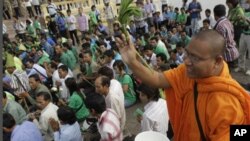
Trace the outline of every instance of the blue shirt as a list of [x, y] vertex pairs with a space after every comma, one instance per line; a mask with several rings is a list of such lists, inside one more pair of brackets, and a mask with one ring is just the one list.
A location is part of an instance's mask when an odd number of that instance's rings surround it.
[[51, 46], [55, 46], [56, 44], [54, 40], [50, 37], [47, 37], [47, 41]]
[[173, 21], [174, 20], [176, 19], [176, 13], [174, 11], [170, 11], [166, 13], [165, 14], [165, 18]]
[[60, 16], [58, 16], [56, 20], [56, 22], [60, 31], [63, 31], [67, 29], [66, 24], [66, 22], [64, 18]]
[[50, 56], [51, 59], [54, 55], [54, 48], [48, 41], [46, 42], [42, 45], [42, 49]]
[[[200, 9], [201, 11], [201, 7], [200, 3], [196, 2], [192, 2], [189, 4], [188, 11], [190, 11], [194, 9]], [[192, 19], [200, 17], [199, 16], [200, 12], [191, 12], [190, 15]]]
[[24, 122], [20, 125], [16, 125], [16, 126], [13, 131], [11, 135], [11, 141], [43, 141], [43, 137], [42, 137], [41, 133], [34, 123], [29, 121], [26, 121]]
[[81, 134], [80, 127], [78, 123], [79, 122], [75, 122], [75, 123], [71, 125], [67, 124], [65, 125], [61, 125], [60, 131], [54, 132], [54, 141], [83, 141], [82, 135]]

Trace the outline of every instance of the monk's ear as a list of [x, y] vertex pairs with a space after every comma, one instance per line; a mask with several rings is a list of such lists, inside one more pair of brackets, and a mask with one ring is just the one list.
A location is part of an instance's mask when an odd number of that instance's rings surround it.
[[218, 55], [217, 57], [216, 55], [215, 62], [215, 67], [219, 67], [223, 62], [223, 60], [224, 60], [222, 55]]

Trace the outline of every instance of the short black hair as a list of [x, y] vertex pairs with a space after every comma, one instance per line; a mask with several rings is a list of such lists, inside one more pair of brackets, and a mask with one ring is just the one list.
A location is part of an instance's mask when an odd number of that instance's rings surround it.
[[222, 17], [226, 15], [226, 7], [224, 5], [220, 4], [218, 6], [217, 4], [214, 8], [214, 12], [215, 16], [220, 17]]
[[122, 60], [116, 60], [113, 65], [113, 67], [117, 67], [120, 71], [123, 70], [127, 69], [126, 68], [126, 66]]
[[106, 86], [109, 87], [110, 85], [110, 83], [111, 79], [110, 81], [109, 77], [102, 75], [103, 76], [99, 76], [100, 80], [101, 80], [101, 84], [102, 86]]
[[210, 9], [206, 9], [205, 12], [210, 13], [211, 13], [211, 10]]
[[103, 75], [109, 77], [110, 80], [113, 79], [114, 75], [113, 70], [110, 68], [106, 66], [101, 67], [98, 71], [98, 74], [101, 75]]
[[105, 100], [103, 96], [99, 94], [93, 93], [86, 97], [85, 101], [86, 103], [86, 107], [90, 110], [94, 109], [96, 113], [101, 114], [106, 110], [106, 105]]
[[106, 50], [104, 53], [104, 57], [105, 56], [109, 57], [114, 58], [114, 54], [113, 50], [109, 49], [110, 50]]
[[67, 9], [67, 13], [70, 12], [71, 14], [71, 10], [69, 9]]
[[78, 86], [74, 77], [69, 77], [71, 78], [67, 78], [65, 81], [65, 84], [68, 89], [70, 93], [71, 96], [73, 94], [73, 92], [78, 91], [80, 91]]
[[16, 125], [16, 122], [14, 118], [11, 114], [7, 113], [3, 113], [3, 127], [10, 129]]
[[158, 41], [158, 38], [157, 37], [153, 37], [149, 39], [152, 40]]
[[164, 53], [160, 53], [156, 55], [157, 59], [159, 56], [163, 62], [164, 60], [165, 64], [167, 62], [167, 58], [165, 54]]
[[51, 101], [51, 97], [49, 93], [47, 92], [41, 92], [37, 94], [36, 97], [38, 97], [42, 96], [43, 97], [45, 101]]
[[208, 23], [210, 26], [210, 20], [209, 19], [205, 19], [204, 18], [203, 23]]
[[61, 106], [63, 107], [59, 107], [59, 109], [57, 111], [58, 118], [65, 124], [70, 124], [70, 125], [74, 124], [77, 120], [75, 113], [70, 107], [66, 106]]
[[84, 52], [84, 54], [90, 54], [88, 55], [92, 56], [92, 53], [90, 49], [86, 49]]
[[147, 96], [147, 98], [154, 101], [158, 101], [158, 100], [160, 97], [159, 89], [158, 88], [154, 88], [150, 87], [143, 83], [140, 85], [139, 84], [138, 90]]
[[185, 46], [184, 42], [177, 42], [176, 47], [176, 48], [181, 47], [185, 47]]
[[28, 59], [26, 63], [28, 62], [32, 64], [34, 64], [35, 63], [33, 59]]
[[60, 65], [58, 69], [62, 69], [64, 71], [68, 72], [68, 67], [65, 65], [61, 65], [61, 67]]
[[148, 44], [144, 46], [143, 49], [144, 51], [149, 50], [153, 50], [153, 47], [150, 45]]
[[40, 82], [41, 82], [41, 80], [38, 74], [36, 73], [37, 74], [33, 74], [28, 77], [30, 78], [34, 78], [35, 81]]

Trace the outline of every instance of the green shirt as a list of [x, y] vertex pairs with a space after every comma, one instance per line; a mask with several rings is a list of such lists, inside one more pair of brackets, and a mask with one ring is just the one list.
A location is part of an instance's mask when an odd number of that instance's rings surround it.
[[123, 85], [128, 85], [128, 90], [129, 91], [125, 92], [124, 93], [125, 100], [130, 101], [132, 103], [136, 101], [136, 98], [134, 88], [133, 82], [130, 76], [126, 74], [122, 76], [120, 76], [118, 77], [118, 81]]
[[167, 61], [170, 57], [170, 56], [167, 50], [165, 45], [162, 41], [158, 41], [158, 43], [156, 47], [153, 51], [156, 55], [160, 53], [162, 53], [166, 55], [167, 59]]
[[20, 104], [12, 100], [7, 100], [6, 104], [3, 109], [3, 113], [4, 112], [11, 114], [15, 120], [17, 124], [21, 124], [22, 122], [26, 120], [27, 116], [25, 115], [27, 115], [25, 111]]
[[229, 10], [228, 18], [234, 26], [241, 26], [245, 24], [245, 21], [240, 18], [243, 17], [244, 17], [244, 11], [242, 7], [238, 4], [236, 7]]
[[74, 54], [71, 50], [67, 50], [66, 54], [67, 54], [70, 60], [69, 67], [71, 70], [74, 70], [76, 66], [77, 60], [76, 62], [76, 58]]
[[76, 92], [73, 92], [72, 96], [69, 99], [69, 101], [68, 106], [73, 109], [76, 113], [77, 120], [83, 120], [87, 117], [90, 115], [88, 114], [90, 114], [88, 109], [87, 109], [85, 104], [81, 96], [78, 96], [80, 95]]
[[[243, 31], [243, 33], [250, 34], [250, 25], [248, 24], [247, 26], [249, 27]], [[245, 15], [246, 18], [249, 19], [250, 19], [250, 12], [246, 12]]]
[[36, 37], [36, 30], [35, 29], [32, 25], [28, 25], [27, 29], [27, 33], [31, 36], [34, 37]]
[[182, 24], [184, 24], [185, 26], [187, 18], [187, 14], [183, 13], [185, 14], [179, 14], [177, 17], [176, 22]]
[[189, 43], [190, 43], [191, 39], [190, 37], [186, 36], [184, 40], [182, 39], [181, 38], [182, 43], [184, 43], [186, 47]]
[[35, 22], [34, 20], [34, 28], [36, 29], [40, 29], [41, 31], [41, 26], [40, 22], [36, 20]]
[[96, 25], [97, 23], [97, 18], [95, 12], [96, 11], [92, 11], [89, 13], [90, 21], [90, 25]]
[[62, 64], [66, 65], [67, 67], [71, 69], [72, 66], [70, 65], [71, 61], [68, 55], [67, 55], [64, 51], [60, 57], [60, 60]]
[[98, 69], [98, 64], [94, 61], [92, 60], [91, 64], [89, 65], [90, 64], [86, 63], [86, 76], [91, 77], [92, 77], [94, 73], [97, 73]]
[[38, 62], [39, 65], [43, 65], [44, 63], [45, 62], [50, 63], [51, 61], [48, 55], [47, 54], [43, 54], [43, 55], [38, 61]]

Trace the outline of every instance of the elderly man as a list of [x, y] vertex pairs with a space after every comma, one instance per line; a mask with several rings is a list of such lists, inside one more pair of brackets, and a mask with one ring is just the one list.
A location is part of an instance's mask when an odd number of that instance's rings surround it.
[[175, 141], [193, 141], [198, 140], [225, 141], [229, 141], [230, 125], [235, 124], [246, 124], [250, 122], [249, 118], [250, 112], [246, 107], [250, 107], [249, 95], [230, 75], [227, 64], [223, 61], [223, 55], [225, 44], [224, 38], [217, 32], [213, 30], [209, 30], [205, 31], [202, 31], [195, 35], [185, 49], [184, 64], [179, 65], [176, 69], [172, 69], [164, 72], [160, 72], [152, 71], [146, 67], [137, 60], [135, 48], [130, 41], [129, 46], [124, 47], [124, 42], [120, 38], [116, 38], [116, 41], [119, 45], [123, 60], [138, 78], [148, 85], [158, 88], [165, 88], [165, 93], [167, 97], [167, 104], [171, 123], [173, 128]]

